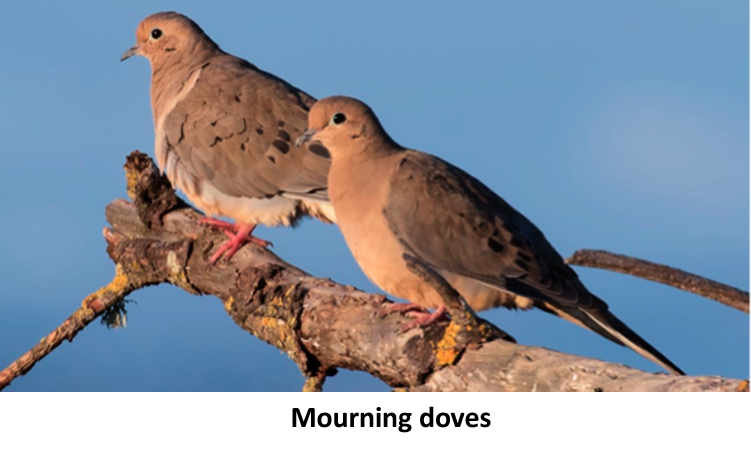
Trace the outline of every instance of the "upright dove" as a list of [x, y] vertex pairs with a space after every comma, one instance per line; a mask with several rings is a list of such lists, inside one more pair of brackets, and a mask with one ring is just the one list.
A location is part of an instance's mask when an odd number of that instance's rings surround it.
[[424, 313], [413, 321], [412, 325], [428, 325], [446, 314], [442, 299], [432, 287], [406, 267], [405, 254], [415, 259], [441, 276], [456, 289], [473, 308], [487, 309], [488, 302], [497, 302], [499, 292], [509, 292], [529, 299], [527, 307], [535, 306], [589, 329], [618, 344], [626, 346], [675, 374], [684, 374], [679, 368], [611, 313], [606, 303], [588, 290], [536, 226], [481, 182], [458, 168], [430, 154], [400, 147], [387, 133], [372, 110], [360, 101], [345, 97], [330, 97], [318, 101], [309, 112], [309, 129], [298, 139], [297, 144], [320, 142], [330, 153], [333, 162], [329, 177], [329, 191], [340, 229], [356, 260], [370, 280], [387, 292], [411, 302], [395, 310], [436, 309], [432, 314]]
[[327, 193], [327, 179], [330, 163], [327, 151], [320, 147], [296, 147], [291, 141], [306, 128], [308, 110], [315, 100], [303, 91], [241, 59], [225, 52], [191, 19], [176, 12], [163, 12], [146, 17], [137, 27], [135, 45], [123, 54], [121, 61], [137, 54], [146, 57], [151, 63], [151, 101], [155, 131], [155, 155], [160, 168], [174, 186], [184, 192], [191, 202], [210, 216], [225, 216], [236, 220], [233, 224], [210, 218], [203, 219], [209, 224], [226, 232], [231, 238], [211, 257], [212, 264], [223, 256], [228, 259], [249, 240], [264, 246], [269, 243], [251, 236], [256, 225], [294, 225], [303, 215], [310, 215], [326, 222], [335, 222], [334, 213]]

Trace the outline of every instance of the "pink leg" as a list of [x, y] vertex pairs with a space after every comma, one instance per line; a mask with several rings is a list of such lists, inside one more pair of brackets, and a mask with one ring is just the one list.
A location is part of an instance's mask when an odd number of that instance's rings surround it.
[[379, 313], [381, 318], [394, 313], [408, 314], [415, 319], [405, 325], [400, 329], [403, 332], [416, 327], [427, 327], [435, 322], [447, 319], [447, 315], [445, 306], [441, 306], [432, 313], [428, 312], [423, 306], [415, 303], [407, 303], [405, 304], [393, 303], [385, 306]]
[[224, 230], [231, 230], [236, 233], [238, 224], [237, 224], [224, 221], [208, 217], [204, 217], [199, 220], [200, 223], [206, 224], [214, 228]]
[[255, 224], [230, 223], [212, 218], [202, 218], [199, 222], [207, 224], [214, 228], [221, 230], [231, 238], [220, 247], [210, 260], [210, 264], [214, 264], [223, 257], [229, 261], [240, 248], [249, 242], [256, 244], [263, 247], [274, 246], [271, 242], [251, 236], [256, 226]]
[[430, 313], [422, 306], [418, 304], [414, 303], [391, 303], [384, 306], [379, 313], [379, 317], [385, 317], [391, 314], [398, 313], [402, 314], [406, 314], [412, 312], [426, 314]]
[[426, 313], [417, 317], [412, 321], [404, 325], [401, 329], [402, 332], [405, 332], [413, 328], [418, 327], [425, 328], [436, 322], [447, 319], [448, 317], [445, 306], [441, 306], [432, 313]]

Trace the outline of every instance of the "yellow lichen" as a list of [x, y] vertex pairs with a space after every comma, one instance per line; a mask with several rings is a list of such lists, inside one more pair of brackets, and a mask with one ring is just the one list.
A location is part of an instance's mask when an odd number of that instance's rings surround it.
[[305, 382], [302, 391], [305, 392], [321, 392], [322, 388], [320, 381], [316, 378], [312, 377], [308, 377]]
[[435, 348], [435, 357], [438, 364], [442, 366], [453, 364], [460, 352], [457, 346], [457, 337], [462, 328], [452, 321], [447, 328], [441, 340], [436, 343]]
[[273, 317], [266, 316], [261, 319], [261, 324], [265, 327], [273, 328], [277, 327], [277, 319], [273, 318]]
[[88, 309], [88, 304], [97, 298], [99, 298], [108, 293], [117, 295], [122, 293], [125, 289], [129, 287], [130, 281], [120, 264], [116, 264], [116, 269], [115, 276], [111, 282], [85, 298], [82, 303], [82, 307]]
[[229, 313], [230, 313], [232, 309], [233, 301], [234, 303], [234, 299], [233, 297], [229, 297], [229, 299], [225, 300], [224, 303], [224, 307], [228, 314]]
[[135, 202], [137, 195], [135, 191], [138, 178], [138, 173], [131, 167], [126, 167], [126, 183], [128, 196]]

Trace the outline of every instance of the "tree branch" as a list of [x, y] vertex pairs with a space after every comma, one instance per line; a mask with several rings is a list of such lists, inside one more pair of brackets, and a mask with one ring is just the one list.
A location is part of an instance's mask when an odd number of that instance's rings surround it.
[[685, 377], [646, 373], [628, 367], [513, 343], [503, 331], [476, 317], [451, 287], [417, 262], [408, 263], [415, 272], [428, 279], [441, 294], [452, 316], [451, 322], [400, 332], [407, 319], [398, 315], [379, 317], [386, 297], [367, 293], [328, 280], [311, 276], [258, 246], [249, 245], [238, 252], [230, 263], [209, 267], [209, 254], [224, 238], [198, 223], [201, 215], [179, 200], [148, 157], [137, 152], [130, 155], [125, 168], [132, 203], [118, 199], [107, 206], [106, 215], [111, 227], [104, 230], [108, 253], [116, 266], [116, 275], [111, 284], [85, 299], [80, 309], [38, 345], [0, 373], [0, 389], [26, 372], [64, 340], [72, 338], [95, 318], [119, 306], [131, 291], [150, 285], [168, 282], [192, 294], [217, 295], [236, 324], [260, 339], [286, 352], [307, 377], [305, 390], [320, 390], [326, 378], [341, 368], [366, 371], [397, 389], [438, 391], [606, 391], [629, 390], [686, 391], [725, 391], [748, 390], [748, 382], [717, 377]]
[[84, 299], [82, 305], [57, 328], [31, 349], [2, 371], [0, 371], [0, 390], [4, 389], [14, 379], [25, 374], [32, 369], [35, 364], [54, 350], [65, 340], [72, 342], [74, 337], [89, 324], [108, 310], [115, 308], [122, 303], [127, 294], [139, 288], [129, 282], [127, 278], [118, 268], [115, 277], [111, 283]]
[[624, 255], [616, 254], [601, 250], [592, 250], [585, 249], [576, 251], [566, 262], [570, 264], [608, 270], [626, 274], [661, 283], [717, 301], [745, 313], [749, 313], [749, 293], [741, 290], [682, 270]]

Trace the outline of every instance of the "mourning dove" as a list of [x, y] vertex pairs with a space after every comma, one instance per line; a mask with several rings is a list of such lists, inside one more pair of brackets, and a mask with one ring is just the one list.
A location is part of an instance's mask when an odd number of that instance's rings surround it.
[[405, 256], [417, 259], [451, 284], [473, 308], [485, 308], [488, 302], [496, 301], [498, 291], [509, 292], [531, 299], [528, 303], [596, 332], [607, 339], [626, 346], [675, 374], [684, 374], [679, 368], [612, 314], [606, 303], [587, 290], [573, 269], [567, 265], [538, 228], [481, 182], [458, 168], [430, 154], [403, 148], [388, 135], [371, 109], [360, 101], [345, 97], [331, 97], [316, 102], [309, 114], [309, 128], [297, 143], [319, 141], [330, 152], [333, 162], [329, 177], [329, 190], [339, 226], [356, 260], [370, 280], [390, 294], [411, 301], [402, 310], [412, 310], [417, 307], [438, 309], [432, 315], [424, 314], [414, 322], [425, 326], [445, 313], [442, 300], [435, 290], [406, 267]]
[[121, 61], [138, 54], [149, 59], [152, 68], [151, 99], [155, 129], [155, 155], [160, 168], [175, 187], [183, 191], [191, 202], [210, 216], [226, 216], [235, 220], [235, 224], [207, 218], [203, 221], [223, 230], [232, 238], [211, 257], [212, 264], [223, 255], [228, 259], [248, 240], [265, 246], [267, 242], [251, 236], [256, 225], [293, 225], [304, 215], [310, 215], [327, 222], [334, 222], [334, 213], [327, 192], [327, 176], [330, 165], [328, 154], [322, 147], [298, 148], [291, 141], [306, 128], [308, 110], [315, 100], [303, 91], [239, 58], [225, 52], [191, 19], [174, 11], [150, 15], [137, 26], [135, 45], [123, 54]]

